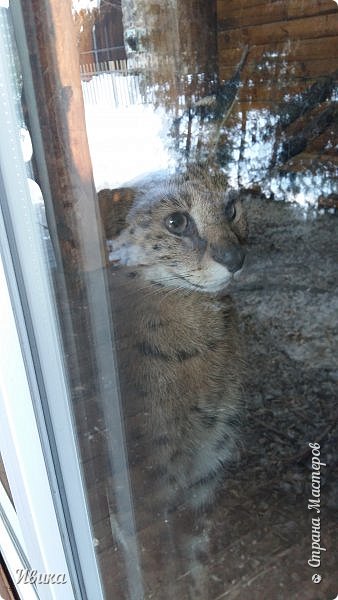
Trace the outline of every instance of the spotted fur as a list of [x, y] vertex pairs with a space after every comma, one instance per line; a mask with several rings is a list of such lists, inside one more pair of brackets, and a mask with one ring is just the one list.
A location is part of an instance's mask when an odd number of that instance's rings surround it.
[[[109, 244], [112, 264], [109, 275], [116, 330], [117, 349], [128, 452], [133, 471], [131, 478], [140, 500], [158, 499], [158, 506], [171, 507], [184, 504], [198, 508], [210, 502], [224, 472], [224, 467], [236, 454], [239, 420], [241, 409], [241, 382], [243, 369], [240, 339], [233, 302], [225, 291], [234, 273], [242, 267], [247, 226], [240, 200], [229, 190], [223, 177], [196, 169], [182, 175], [150, 177], [120, 190], [104, 190], [99, 193], [100, 210]], [[182, 236], [167, 230], [168, 216], [178, 212], [188, 216], [190, 230]]]

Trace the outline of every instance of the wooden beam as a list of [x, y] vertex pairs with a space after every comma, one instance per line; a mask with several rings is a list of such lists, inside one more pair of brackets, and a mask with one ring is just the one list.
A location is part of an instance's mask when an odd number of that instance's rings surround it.
[[[258, 45], [250, 46], [244, 69], [263, 61], [266, 62], [271, 61], [280, 62], [284, 60], [297, 62], [302, 61], [338, 58], [338, 29], [336, 36], [328, 37], [316, 38], [315, 42], [311, 39], [290, 40], [274, 43], [273, 45], [265, 43]], [[229, 67], [233, 68], [237, 65], [242, 53], [242, 48], [237, 45], [231, 48], [223, 37], [219, 36], [218, 44], [219, 52], [219, 62], [222, 67]]]
[[[249, 78], [255, 85], [262, 86], [276, 85], [276, 75], [278, 70], [279, 88], [283, 82], [286, 86], [292, 81], [306, 82], [313, 81], [323, 76], [332, 74], [332, 58], [320, 60], [305, 60], [289, 62], [287, 59], [270, 63], [265, 67], [260, 69], [258, 64], [253, 63], [246, 65], [242, 72], [242, 80], [243, 86]], [[225, 81], [231, 78], [235, 67], [222, 67], [220, 70], [220, 77]]]
[[254, 0], [254, 4], [247, 0], [241, 0], [237, 3], [228, 2], [225, 0], [218, 0], [217, 8], [220, 27], [226, 29], [235, 27], [261, 24], [283, 20], [291, 20], [297, 18], [305, 18], [311, 16], [333, 14], [337, 14], [337, 7], [332, 0], [324, 0], [310, 1], [305, 3], [299, 0], [278, 0], [273, 2], [269, 1], [258, 1]]
[[59, 244], [63, 261], [63, 267], [68, 271], [92, 270], [101, 267], [105, 260], [105, 250], [103, 244], [103, 235], [101, 246], [95, 227], [97, 222], [96, 195], [93, 182], [92, 169], [86, 132], [84, 107], [80, 79], [79, 58], [70, 1], [48, 0], [21, 0], [21, 7], [23, 15], [32, 76], [42, 141], [44, 157], [48, 178], [49, 194], [46, 181], [43, 191], [46, 203], [50, 199], [53, 211], [49, 205], [47, 213], [51, 219], [51, 212], [55, 214], [58, 236], [53, 242]]
[[286, 19], [254, 26], [243, 26], [238, 22], [238, 27], [230, 29], [224, 30], [222, 20], [219, 24], [219, 32], [218, 39], [220, 47], [227, 47], [232, 48], [248, 44], [250, 48], [252, 45], [271, 44], [283, 42], [291, 42], [294, 40], [302, 40], [309, 39], [314, 40], [328, 36], [337, 36], [338, 24], [338, 10], [334, 14], [295, 19], [290, 21]]

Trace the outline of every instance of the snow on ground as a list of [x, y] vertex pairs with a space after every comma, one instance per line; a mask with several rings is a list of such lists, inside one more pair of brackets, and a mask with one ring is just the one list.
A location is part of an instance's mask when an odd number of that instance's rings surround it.
[[[112, 188], [150, 171], [165, 169], [169, 163], [169, 155], [165, 147], [165, 115], [163, 109], [154, 109], [153, 105], [143, 104], [140, 94], [136, 91], [130, 99], [130, 77], [104, 74], [94, 77], [91, 81], [82, 83], [84, 94], [87, 132], [93, 168], [95, 185], [97, 190], [104, 188]], [[107, 93], [107, 85], [109, 76], [114, 84], [113, 95]]]

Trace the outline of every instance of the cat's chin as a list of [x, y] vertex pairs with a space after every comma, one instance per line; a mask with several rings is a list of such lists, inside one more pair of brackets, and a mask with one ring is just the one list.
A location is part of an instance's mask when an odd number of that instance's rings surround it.
[[208, 294], [218, 294], [224, 292], [229, 286], [233, 279], [233, 275], [227, 271], [226, 276], [222, 278], [215, 279], [210, 281], [204, 281], [200, 279], [197, 281], [193, 281], [192, 277], [187, 276], [176, 273], [171, 275], [169, 274], [165, 276], [161, 273], [161, 274], [154, 272], [154, 269], [144, 269], [143, 274], [144, 279], [155, 285], [165, 288], [175, 288], [176, 290], [189, 291], [196, 291]]
[[217, 294], [221, 293], [228, 288], [233, 278], [232, 274], [227, 273], [226, 277], [217, 281], [200, 282], [193, 282], [191, 279], [187, 280], [183, 277], [180, 278], [182, 282], [182, 288], [199, 291], [200, 292], [210, 294]]
[[212, 285], [212, 284], [207, 285], [203, 291], [210, 294], [219, 294], [224, 292], [230, 285], [232, 278], [229, 278], [224, 282]]
[[218, 294], [224, 292], [229, 286], [232, 280], [232, 275], [226, 279], [222, 281], [214, 282], [209, 282], [205, 284], [195, 284], [191, 281], [187, 282], [187, 285], [181, 287], [186, 287], [186, 289], [193, 289], [200, 292], [210, 294]]

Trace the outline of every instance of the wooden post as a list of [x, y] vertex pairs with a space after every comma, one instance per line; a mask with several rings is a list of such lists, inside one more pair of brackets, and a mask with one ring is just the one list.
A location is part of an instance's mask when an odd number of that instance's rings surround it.
[[[79, 60], [70, 0], [21, 0], [21, 8], [23, 17], [42, 143], [53, 211], [55, 215], [58, 240], [52, 240], [55, 244], [59, 243], [64, 269], [72, 272], [93, 270], [101, 267], [104, 262], [105, 253], [97, 217], [97, 201], [93, 181], [92, 170], [85, 125], [85, 117], [80, 78]], [[47, 206], [47, 218], [51, 219], [51, 207]]]
[[131, 60], [135, 58], [140, 64], [142, 73], [144, 67], [148, 83], [155, 87], [156, 100], [160, 104], [172, 109], [177, 108], [179, 96], [187, 97], [187, 106], [191, 96], [207, 95], [210, 91], [210, 84], [214, 82], [217, 71], [216, 14], [216, 2], [212, 0], [174, 0], [170, 1], [154, 0], [122, 0], [123, 21], [127, 55]]

